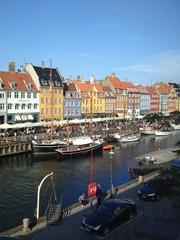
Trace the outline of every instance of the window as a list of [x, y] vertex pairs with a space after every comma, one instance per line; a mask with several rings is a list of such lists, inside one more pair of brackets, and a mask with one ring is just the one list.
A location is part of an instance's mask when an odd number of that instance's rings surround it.
[[33, 98], [37, 98], [37, 93], [35, 91], [33, 94]]
[[34, 104], [34, 109], [37, 109], [38, 105], [39, 104]]
[[8, 108], [9, 110], [12, 109], [12, 104], [8, 104]]
[[14, 97], [17, 98], [18, 98], [18, 92], [14, 92]]
[[27, 92], [27, 98], [31, 98], [31, 92]]
[[44, 104], [44, 98], [41, 98], [41, 103]]
[[28, 104], [28, 109], [31, 109], [31, 104]]
[[19, 109], [19, 104], [15, 104], [15, 109]]
[[25, 92], [21, 92], [21, 98], [25, 98]]
[[11, 98], [11, 92], [7, 92], [7, 97], [10, 98]]
[[0, 93], [0, 98], [4, 98], [4, 93]]
[[22, 109], [25, 109], [26, 107], [26, 105], [24, 104], [22, 104]]
[[4, 110], [4, 103], [0, 103], [0, 110]]

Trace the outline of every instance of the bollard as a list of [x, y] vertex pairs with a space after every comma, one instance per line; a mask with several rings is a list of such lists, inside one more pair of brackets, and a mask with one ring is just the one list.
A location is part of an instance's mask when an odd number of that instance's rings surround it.
[[139, 183], [143, 183], [143, 176], [139, 175], [138, 179], [139, 181]]
[[30, 230], [29, 225], [29, 218], [24, 218], [23, 221], [23, 230], [25, 231], [29, 231]]

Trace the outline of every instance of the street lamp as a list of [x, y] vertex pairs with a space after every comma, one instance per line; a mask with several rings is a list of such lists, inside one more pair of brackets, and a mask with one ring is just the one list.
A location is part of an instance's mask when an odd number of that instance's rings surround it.
[[112, 165], [114, 153], [113, 149], [111, 149], [109, 153], [110, 157], [110, 196], [112, 199], [113, 195], [114, 189], [112, 177]]

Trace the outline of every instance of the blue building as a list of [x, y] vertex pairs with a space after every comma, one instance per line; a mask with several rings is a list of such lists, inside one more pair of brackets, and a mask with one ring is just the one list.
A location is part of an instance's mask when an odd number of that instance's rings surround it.
[[145, 87], [138, 86], [140, 87], [138, 87], [140, 94], [140, 98], [139, 102], [140, 108], [139, 106], [140, 110], [140, 115], [143, 116], [150, 113], [150, 94]]
[[79, 94], [77, 90], [76, 84], [72, 82], [68, 83], [64, 83], [64, 119], [69, 119], [80, 118], [81, 116], [81, 99]]

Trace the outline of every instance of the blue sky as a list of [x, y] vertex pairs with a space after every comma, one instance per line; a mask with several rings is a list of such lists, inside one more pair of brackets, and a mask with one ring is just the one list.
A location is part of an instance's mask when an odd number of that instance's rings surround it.
[[63, 76], [74, 78], [78, 75], [82, 75], [87, 81], [92, 73], [96, 79], [102, 79], [114, 72], [121, 79], [127, 79], [135, 83], [143, 85], [149, 85], [157, 81], [171, 81], [180, 82], [180, 0], [70, 0], [33, 0], [29, 1], [21, 0], [0, 0], [1, 17], [0, 26], [1, 31], [0, 42], [0, 71], [7, 70], [8, 62], [15, 61], [18, 69], [24, 62], [30, 62], [35, 65], [39, 65], [43, 59], [46, 66], [49, 66], [49, 59], [52, 55], [53, 66], [58, 68]]

